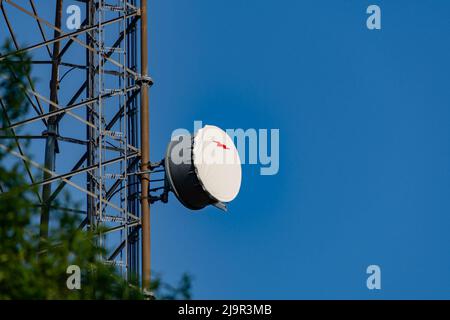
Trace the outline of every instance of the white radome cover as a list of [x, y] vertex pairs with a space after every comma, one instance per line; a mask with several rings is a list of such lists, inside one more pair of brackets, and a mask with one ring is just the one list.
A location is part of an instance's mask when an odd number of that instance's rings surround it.
[[197, 176], [205, 191], [218, 201], [225, 202], [230, 202], [236, 197], [240, 189], [242, 176], [241, 163], [238, 152], [230, 136], [225, 131], [215, 126], [207, 125], [197, 131], [194, 138], [193, 147], [193, 161]]

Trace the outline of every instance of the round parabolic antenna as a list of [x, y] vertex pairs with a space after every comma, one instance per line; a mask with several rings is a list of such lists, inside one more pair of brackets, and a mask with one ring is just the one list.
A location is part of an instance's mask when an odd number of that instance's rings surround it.
[[240, 189], [242, 176], [241, 163], [238, 151], [229, 135], [225, 131], [215, 126], [207, 125], [196, 132], [193, 140], [192, 159], [197, 177], [203, 188], [213, 199], [222, 202], [230, 202], [236, 197]]

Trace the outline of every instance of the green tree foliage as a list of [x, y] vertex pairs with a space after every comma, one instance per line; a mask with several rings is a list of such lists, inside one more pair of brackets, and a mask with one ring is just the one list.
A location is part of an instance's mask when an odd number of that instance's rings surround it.
[[[6, 147], [0, 149], [0, 299], [141, 299], [145, 298], [138, 286], [125, 281], [117, 272], [114, 266], [104, 264], [100, 258], [105, 252], [97, 244], [97, 233], [79, 229], [80, 218], [59, 208], [58, 204], [54, 204], [55, 209], [52, 209], [52, 223], [50, 227], [50, 237], [40, 247], [39, 230], [39, 209], [35, 204], [37, 190], [28, 186], [24, 167], [21, 161], [6, 160], [7, 151], [16, 147], [14, 139], [0, 139], [0, 143]], [[0, 138], [12, 134], [12, 130], [6, 129], [10, 124], [26, 115], [29, 107], [24, 94], [25, 80], [30, 74], [30, 57], [24, 53], [10, 56], [0, 61], [0, 85], [1, 123]], [[176, 288], [166, 284], [158, 277], [154, 277], [152, 290], [158, 299], [190, 299], [191, 278], [184, 274], [180, 283]], [[81, 290], [69, 290], [66, 283], [69, 276], [66, 272], [69, 265], [78, 265], [81, 271]], [[0, 51], [0, 55], [13, 50], [6, 43]], [[60, 202], [67, 206], [71, 202], [68, 198]]]

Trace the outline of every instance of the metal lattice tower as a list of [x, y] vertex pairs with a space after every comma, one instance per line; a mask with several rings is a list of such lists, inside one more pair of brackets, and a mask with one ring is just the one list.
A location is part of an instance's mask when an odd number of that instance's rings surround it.
[[[16, 143], [16, 148], [10, 151], [10, 155], [20, 159], [26, 167], [30, 184], [42, 186], [42, 192], [36, 195], [36, 202], [41, 206], [41, 236], [46, 236], [51, 222], [53, 205], [66, 189], [78, 199], [84, 199], [80, 209], [64, 208], [84, 216], [80, 228], [102, 228], [103, 232], [98, 241], [109, 252], [103, 259], [107, 263], [116, 265], [124, 276], [141, 275], [143, 287], [148, 287], [150, 279], [150, 238], [148, 197], [151, 165], [149, 161], [149, 142], [148, 89], [153, 82], [147, 74], [147, 0], [78, 0], [85, 10], [85, 18], [78, 30], [64, 31], [65, 11], [62, 0], [54, 0], [54, 23], [48, 20], [48, 2], [0, 0], [2, 15], [1, 38], [9, 37], [14, 45], [16, 52], [0, 53], [0, 61], [18, 52], [28, 51], [32, 55], [33, 70], [49, 82], [49, 86], [35, 81], [33, 75], [29, 77], [25, 90], [27, 99], [32, 109], [27, 118], [2, 129], [10, 132]], [[21, 47], [24, 42], [13, 23], [29, 19], [35, 26], [29, 29], [25, 40], [32, 45]], [[24, 151], [22, 138], [29, 141], [34, 155], [27, 155]], [[7, 108], [2, 101], [3, 114], [7, 117]], [[17, 133], [21, 130], [27, 133], [22, 136]]]

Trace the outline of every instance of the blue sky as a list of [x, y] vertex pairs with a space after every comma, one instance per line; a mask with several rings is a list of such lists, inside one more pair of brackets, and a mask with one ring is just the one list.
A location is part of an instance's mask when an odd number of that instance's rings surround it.
[[[442, 0], [429, 1], [405, 0], [392, 1], [328, 0], [276, 1], [272, 0], [149, 0], [150, 73], [155, 81], [150, 97], [152, 161], [162, 158], [172, 130], [179, 128], [192, 129], [195, 119], [225, 128], [280, 128], [280, 170], [276, 176], [260, 176], [258, 166], [244, 166], [242, 190], [225, 215], [213, 207], [192, 213], [180, 205], [172, 195], [169, 204], [155, 204], [152, 208], [152, 268], [171, 282], [177, 281], [181, 273], [188, 272], [194, 276], [193, 296], [198, 299], [308, 299], [315, 298], [338, 299], [354, 298], [365, 299], [450, 298], [450, 214], [450, 44], [448, 40], [450, 33], [450, 2]], [[370, 292], [366, 286], [366, 267], [372, 264], [380, 265], [382, 274], [382, 290]], [[382, 12], [382, 30], [371, 31], [366, 28], [366, 8], [371, 4], [380, 5]]]
[[[449, 228], [450, 184], [449, 44], [446, 40], [450, 30], [449, 3], [445, 1], [371, 1], [154, 1], [152, 5], [151, 46], [152, 73], [156, 82], [152, 95], [154, 153], [162, 153], [164, 137], [174, 126], [191, 127], [194, 119], [228, 128], [280, 128], [280, 170], [277, 176], [259, 176], [257, 167], [245, 166], [241, 193], [225, 216], [213, 208], [200, 213], [189, 213], [173, 200], [168, 206], [155, 205], [153, 217], [153, 258], [155, 268], [173, 277], [186, 270], [195, 276], [194, 297], [202, 298], [449, 298], [450, 279]], [[365, 27], [367, 5], [377, 3], [382, 9], [382, 31], [370, 31]], [[382, 272], [382, 291], [374, 293], [366, 288], [366, 267], [371, 264], [380, 265]]]

